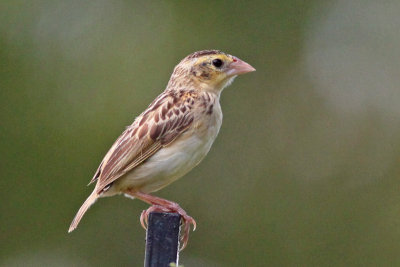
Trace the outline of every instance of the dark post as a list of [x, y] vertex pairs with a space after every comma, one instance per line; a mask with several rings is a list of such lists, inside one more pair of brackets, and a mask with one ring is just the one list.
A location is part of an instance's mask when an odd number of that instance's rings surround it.
[[145, 267], [166, 267], [170, 265], [170, 263], [174, 263], [178, 264], [178, 254], [180, 222], [181, 216], [176, 213], [163, 213], [153, 212], [149, 214], [148, 229], [146, 239]]

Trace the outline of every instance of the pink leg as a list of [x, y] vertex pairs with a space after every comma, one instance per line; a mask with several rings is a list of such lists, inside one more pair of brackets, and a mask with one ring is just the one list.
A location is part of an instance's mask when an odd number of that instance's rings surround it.
[[148, 209], [143, 211], [140, 218], [141, 225], [147, 230], [148, 217], [151, 212], [171, 212], [180, 214], [182, 219], [183, 225], [183, 233], [181, 238], [182, 246], [179, 250], [183, 250], [186, 246], [189, 238], [190, 224], [193, 224], [193, 232], [196, 228], [196, 224], [195, 220], [186, 213], [177, 203], [161, 198], [147, 194], [139, 192], [133, 192], [129, 191], [125, 193], [130, 195], [147, 203], [153, 205]]

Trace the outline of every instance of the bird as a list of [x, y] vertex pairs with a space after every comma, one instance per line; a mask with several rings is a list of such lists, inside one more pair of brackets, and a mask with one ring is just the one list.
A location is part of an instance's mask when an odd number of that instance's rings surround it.
[[142, 212], [140, 218], [141, 225], [146, 229], [150, 212], [171, 212], [180, 214], [183, 230], [180, 239], [182, 245], [181, 250], [187, 246], [191, 225], [196, 229], [196, 222], [176, 203], [150, 194], [163, 188], [183, 176], [202, 161], [209, 151], [220, 130], [223, 117], [220, 104], [220, 96], [223, 89], [232, 83], [235, 78], [239, 75], [255, 71], [251, 65], [236, 57], [218, 50], [201, 50], [184, 57], [174, 69], [166, 88], [125, 130], [114, 143], [104, 157], [89, 184], [96, 183], [93, 191], [79, 209], [70, 226], [68, 232], [72, 232], [78, 225], [83, 216], [92, 204], [99, 198], [122, 194], [128, 197], [141, 200], [151, 205], [148, 209]]

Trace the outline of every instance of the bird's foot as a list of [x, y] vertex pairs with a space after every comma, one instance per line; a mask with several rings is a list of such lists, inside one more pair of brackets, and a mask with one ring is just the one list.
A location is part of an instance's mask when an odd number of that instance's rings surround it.
[[181, 208], [177, 203], [161, 198], [137, 191], [127, 190], [125, 193], [133, 197], [141, 200], [152, 205], [151, 207], [141, 213], [140, 220], [142, 227], [147, 230], [148, 221], [148, 217], [151, 212], [166, 212], [177, 213], [181, 216], [182, 228], [180, 240], [182, 245], [180, 250], [183, 250], [186, 246], [188, 242], [190, 229], [190, 225], [193, 224], [193, 232], [196, 228], [196, 223], [194, 219], [186, 213], [186, 211]]
[[183, 210], [177, 203], [167, 201], [169, 202], [167, 203], [163, 203], [163, 206], [159, 205], [154, 205], [149, 208], [141, 213], [140, 220], [142, 226], [146, 231], [147, 229], [148, 221], [148, 217], [151, 212], [168, 212], [177, 213], [182, 216], [181, 217], [183, 230], [180, 239], [182, 245], [180, 249], [181, 250], [183, 250], [186, 246], [188, 242], [190, 230], [190, 225], [193, 224], [193, 232], [196, 228], [196, 221]]
[[148, 222], [148, 218], [150, 213], [153, 212], [170, 212], [169, 210], [161, 206], [157, 205], [154, 205], [152, 206], [146, 210], [143, 210], [140, 217], [140, 221], [142, 226], [145, 230], [147, 230]]

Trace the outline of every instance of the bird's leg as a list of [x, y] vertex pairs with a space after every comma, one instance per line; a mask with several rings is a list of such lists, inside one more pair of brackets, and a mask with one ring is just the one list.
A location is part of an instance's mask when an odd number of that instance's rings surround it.
[[161, 198], [147, 194], [139, 192], [133, 192], [129, 191], [126, 193], [151, 205], [153, 205], [148, 209], [143, 211], [140, 218], [141, 225], [147, 230], [148, 217], [151, 212], [168, 212], [177, 213], [181, 215], [183, 226], [183, 233], [181, 237], [182, 246], [180, 250], [184, 249], [186, 247], [189, 237], [190, 228], [190, 224], [193, 224], [193, 230], [197, 229], [196, 228], [196, 224], [195, 220], [184, 211], [177, 203]]

